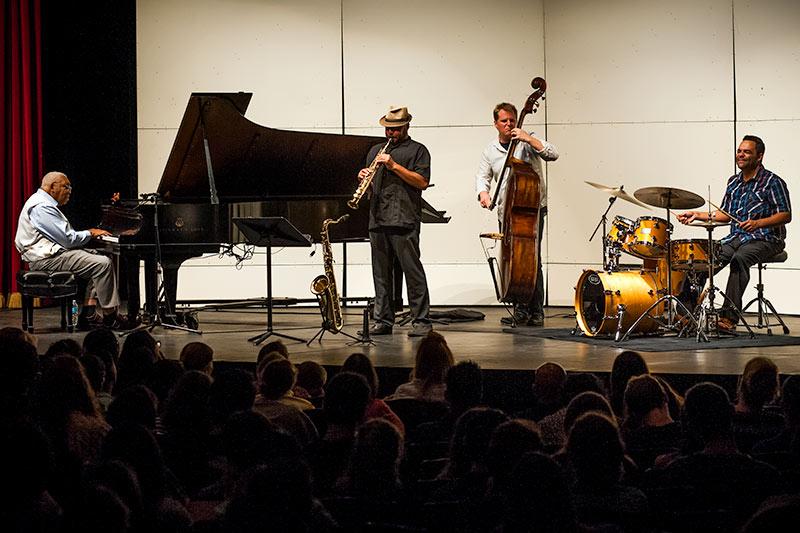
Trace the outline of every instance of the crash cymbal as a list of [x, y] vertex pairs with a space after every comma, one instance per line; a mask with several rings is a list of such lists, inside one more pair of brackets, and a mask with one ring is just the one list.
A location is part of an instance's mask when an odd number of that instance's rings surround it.
[[647, 187], [636, 190], [633, 195], [639, 200], [651, 206], [656, 207], [674, 209], [692, 209], [700, 207], [705, 204], [705, 200], [700, 196], [692, 192], [680, 189], [667, 187]]
[[624, 200], [649, 210], [649, 206], [641, 202], [623, 190], [622, 186], [618, 187], [611, 187], [604, 185], [587, 181], [584, 182], [589, 185], [602, 191], [610, 195]]

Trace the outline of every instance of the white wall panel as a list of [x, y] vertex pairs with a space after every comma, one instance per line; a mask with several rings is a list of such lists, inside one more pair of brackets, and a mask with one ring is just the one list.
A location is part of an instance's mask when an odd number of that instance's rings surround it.
[[550, 0], [545, 3], [545, 23], [547, 39], [546, 69], [550, 90], [548, 119], [551, 123], [687, 121], [728, 120], [732, 118], [732, 41], [730, 0], [678, 0], [670, 2], [619, 0], [612, 2], [594, 2], [583, 0]]
[[177, 127], [191, 91], [251, 91], [256, 93], [249, 115], [255, 122], [275, 126], [334, 127], [341, 124], [341, 88], [340, 3], [325, 0], [226, 1], [222, 0], [138, 0], [137, 5], [137, 55], [139, 128]]
[[422, 0], [388, 3], [369, 0], [344, 0], [344, 35], [346, 118], [348, 126], [359, 127], [370, 126], [391, 105], [405, 105], [409, 107], [417, 125], [468, 125], [485, 124], [494, 105], [505, 99], [518, 104], [532, 91], [529, 84], [532, 78], [543, 74], [544, 43], [541, 0], [510, 0], [502, 3], [502, 11], [492, 2], [448, 0], [433, 2]]
[[734, 0], [736, 60], [736, 84], [738, 115], [740, 120], [800, 119], [800, 101], [797, 97], [797, 88], [800, 84], [800, 33], [797, 28], [800, 21], [800, 3], [795, 0]]

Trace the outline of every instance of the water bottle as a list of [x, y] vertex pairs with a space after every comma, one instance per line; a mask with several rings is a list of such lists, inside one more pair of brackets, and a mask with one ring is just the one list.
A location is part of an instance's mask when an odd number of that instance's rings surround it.
[[71, 305], [71, 325], [73, 328], [77, 327], [79, 310], [77, 301], [73, 298]]

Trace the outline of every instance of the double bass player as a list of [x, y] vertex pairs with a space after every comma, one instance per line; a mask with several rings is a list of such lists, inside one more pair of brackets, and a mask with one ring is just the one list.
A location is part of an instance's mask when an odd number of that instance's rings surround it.
[[[500, 321], [504, 324], [517, 324], [538, 327], [543, 326], [544, 320], [543, 306], [544, 300], [544, 289], [541, 262], [541, 242], [542, 230], [547, 211], [545, 184], [542, 174], [542, 161], [555, 161], [559, 155], [556, 147], [547, 141], [539, 139], [533, 133], [517, 127], [517, 108], [513, 105], [505, 102], [496, 105], [493, 111], [494, 124], [499, 136], [489, 144], [482, 153], [475, 181], [478, 201], [483, 208], [490, 208], [492, 201], [490, 194], [492, 181], [499, 179], [504, 167], [512, 141], [517, 140], [514, 157], [529, 164], [540, 178], [539, 183], [540, 200], [538, 242], [536, 248], [537, 275], [533, 297], [528, 301], [515, 301], [513, 317], [505, 317]], [[503, 231], [504, 209], [508, 180], [503, 180], [500, 186], [497, 208], [501, 234]]]

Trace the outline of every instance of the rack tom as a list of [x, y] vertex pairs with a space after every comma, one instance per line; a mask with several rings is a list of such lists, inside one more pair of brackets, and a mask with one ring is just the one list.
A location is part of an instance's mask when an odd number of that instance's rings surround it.
[[647, 216], [641, 216], [636, 221], [632, 239], [628, 246], [628, 250], [631, 254], [644, 259], [665, 257], [667, 253], [667, 241], [672, 225], [662, 218]]

